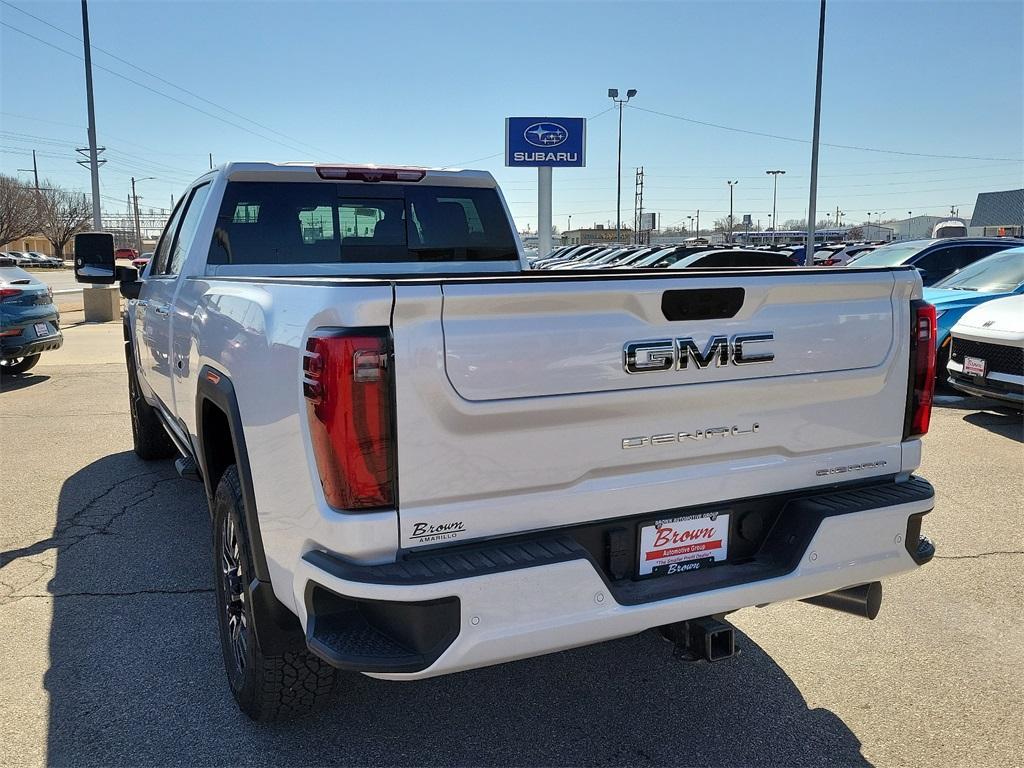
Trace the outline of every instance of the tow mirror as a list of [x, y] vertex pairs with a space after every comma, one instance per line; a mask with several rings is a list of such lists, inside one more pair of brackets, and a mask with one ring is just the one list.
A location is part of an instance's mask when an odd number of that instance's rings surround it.
[[76, 281], [81, 283], [104, 284], [112, 284], [115, 280], [114, 238], [112, 233], [98, 232], [77, 233], [74, 242], [74, 269]]
[[139, 279], [139, 273], [137, 268], [133, 267], [117, 266], [115, 270], [121, 296], [130, 300], [138, 300], [143, 283]]

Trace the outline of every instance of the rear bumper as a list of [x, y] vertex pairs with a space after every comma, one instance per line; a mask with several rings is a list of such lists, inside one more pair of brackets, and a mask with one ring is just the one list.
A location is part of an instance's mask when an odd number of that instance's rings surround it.
[[[520, 659], [634, 634], [661, 625], [753, 606], [808, 597], [910, 571], [929, 560], [933, 551], [918, 548], [921, 516], [932, 509], [935, 495], [927, 482], [916, 478], [906, 483], [816, 494], [786, 509], [786, 516], [807, 518], [812, 530], [798, 543], [787, 563], [750, 561], [648, 580], [612, 580], [590, 552], [568, 536], [556, 534], [448, 552], [382, 566], [355, 566], [323, 552], [307, 552], [294, 571], [294, 590], [310, 648], [333, 665], [388, 679], [418, 679]], [[691, 587], [698, 573], [704, 582], [697, 592]], [[743, 581], [743, 568], [751, 578]]]
[[0, 358], [5, 360], [19, 358], [58, 349], [63, 345], [62, 333], [58, 332], [50, 336], [30, 341], [24, 342], [18, 337], [7, 340], [0, 348]]

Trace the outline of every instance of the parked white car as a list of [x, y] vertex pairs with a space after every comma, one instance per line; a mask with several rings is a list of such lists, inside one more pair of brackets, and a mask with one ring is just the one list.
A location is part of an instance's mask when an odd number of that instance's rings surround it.
[[987, 302], [967, 312], [951, 330], [952, 341], [948, 366], [949, 382], [954, 388], [969, 394], [983, 396], [1011, 403], [1017, 406], [1024, 405], [1024, 295], [1017, 295]]

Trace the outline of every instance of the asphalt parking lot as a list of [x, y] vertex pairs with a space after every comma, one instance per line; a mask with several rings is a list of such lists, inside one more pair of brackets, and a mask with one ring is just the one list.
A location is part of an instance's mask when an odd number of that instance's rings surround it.
[[1024, 746], [1024, 535], [1024, 461], [1022, 417], [981, 400], [945, 397], [934, 413], [921, 473], [935, 484], [939, 503], [924, 525], [940, 553], [930, 565], [886, 584], [881, 615], [874, 623], [803, 604], [784, 604], [734, 613], [742, 655], [716, 664], [683, 662], [653, 633], [512, 664], [418, 683], [389, 683], [358, 676], [347, 678], [333, 707], [311, 720], [267, 726], [253, 724], [237, 711], [224, 680], [213, 605], [208, 519], [201, 486], [177, 478], [171, 462], [143, 463], [132, 454], [119, 323], [68, 327], [64, 350], [46, 355], [30, 374], [3, 382], [0, 403], [4, 456], [0, 558], [0, 760], [4, 765], [382, 765], [972, 765], [1021, 765]]

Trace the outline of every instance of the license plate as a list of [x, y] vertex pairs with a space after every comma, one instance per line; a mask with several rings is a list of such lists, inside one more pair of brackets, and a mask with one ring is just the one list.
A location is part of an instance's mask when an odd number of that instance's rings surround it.
[[49, 335], [49, 329], [47, 323], [37, 323], [33, 326], [38, 337], [44, 337]]
[[729, 514], [716, 512], [659, 520], [640, 528], [638, 570], [640, 576], [671, 574], [694, 570], [726, 560], [729, 528]]
[[980, 358], [965, 356], [964, 360], [963, 369], [965, 373], [981, 376], [985, 376], [986, 370], [986, 361]]

